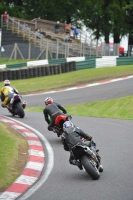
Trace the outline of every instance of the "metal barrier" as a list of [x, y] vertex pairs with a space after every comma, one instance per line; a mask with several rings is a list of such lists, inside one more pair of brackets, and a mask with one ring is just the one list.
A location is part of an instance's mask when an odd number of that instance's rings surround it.
[[126, 65], [133, 65], [133, 57], [120, 57], [116, 59], [117, 66]]
[[93, 59], [90, 59], [83, 61], [76, 62], [76, 70], [86, 69], [91, 68], [95, 68], [96, 64], [96, 58], [91, 58]]

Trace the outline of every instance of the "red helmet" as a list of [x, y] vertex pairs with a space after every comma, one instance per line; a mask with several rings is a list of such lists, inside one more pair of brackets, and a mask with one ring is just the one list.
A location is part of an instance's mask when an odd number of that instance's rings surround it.
[[8, 80], [6, 80], [3, 82], [5, 87], [5, 85], [10, 85], [10, 81]]
[[53, 103], [53, 99], [51, 97], [47, 97], [45, 100], [45, 105], [52, 104]]

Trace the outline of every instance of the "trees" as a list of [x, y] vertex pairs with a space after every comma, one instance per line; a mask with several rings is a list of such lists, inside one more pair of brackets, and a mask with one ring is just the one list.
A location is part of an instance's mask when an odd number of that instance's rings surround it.
[[125, 0], [117, 0], [113, 1], [110, 5], [111, 17], [112, 30], [112, 34], [114, 39], [114, 43], [120, 43], [122, 36], [124, 36], [127, 32], [125, 25], [125, 19], [126, 13], [124, 9], [125, 4]]
[[7, 12], [10, 16], [18, 17], [19, 18], [23, 18], [24, 16], [24, 12], [23, 1], [21, 0], [11, 0], [13, 1], [9, 0], [1, 0], [0, 3], [0, 15], [2, 15], [6, 10]]
[[126, 12], [123, 7], [126, 5], [126, 1], [124, 0], [100, 0], [96, 0], [90, 1], [92, 0], [83, 0], [82, 3], [84, 2], [84, 6], [81, 10], [81, 18], [83, 19], [86, 26], [93, 30], [95, 35], [96, 39], [98, 39], [102, 36], [103, 36], [106, 43], [109, 43], [109, 38], [110, 34], [112, 34], [114, 38], [114, 43], [120, 43], [121, 37], [127, 33], [127, 30], [125, 26], [126, 21], [125, 23]]
[[126, 13], [125, 20], [125, 25], [128, 35], [129, 33], [128, 45], [133, 45], [133, 0], [126, 0], [126, 3], [123, 9], [124, 9]]
[[6, 9], [10, 16], [18, 17], [20, 18], [32, 20], [32, 19], [40, 17], [40, 18], [52, 21], [59, 21], [63, 23], [70, 23], [74, 24], [78, 26], [78, 20], [82, 21], [86, 26], [87, 28], [92, 30], [94, 35], [97, 40], [102, 36], [107, 44], [109, 41], [109, 37], [111, 33], [114, 38], [114, 43], [120, 43], [121, 37], [129, 33], [129, 44], [133, 43], [133, 0], [92, 0], [72, 0], [74, 1], [68, 0], [64, 1], [64, 0], [34, 0], [0, 0], [0, 14], [3, 14]]
[[54, 21], [59, 21], [63, 23], [66, 21], [68, 23], [70, 23], [73, 16], [77, 14], [77, 10], [78, 2], [80, 0], [72, 0], [74, 1], [66, 0], [67, 1], [61, 0], [33, 0], [23, 0], [23, 2], [25, 5], [26, 13], [26, 17], [29, 19], [37, 18], [39, 17], [43, 19]]

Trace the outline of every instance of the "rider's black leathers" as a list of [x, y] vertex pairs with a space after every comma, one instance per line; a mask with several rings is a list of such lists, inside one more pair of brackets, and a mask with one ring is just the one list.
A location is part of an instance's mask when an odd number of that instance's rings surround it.
[[92, 138], [91, 136], [90, 136], [80, 129], [76, 127], [69, 127], [64, 131], [63, 132], [62, 137], [62, 141], [64, 145], [66, 143], [70, 151], [71, 149], [71, 148], [77, 144], [86, 144], [82, 139], [82, 138], [86, 139], [90, 141]]
[[[69, 127], [63, 131], [62, 138], [62, 142], [64, 146], [64, 148], [66, 151], [70, 151], [70, 156], [69, 160], [70, 164], [76, 165], [78, 164], [74, 157], [74, 155], [73, 155], [71, 150], [74, 146], [79, 145], [84, 145], [89, 146], [89, 147], [94, 149], [95, 151], [96, 147], [96, 143], [93, 141], [91, 136], [90, 136], [80, 129], [76, 127]], [[80, 166], [78, 167], [81, 169], [83, 169]], [[85, 138], [88, 141], [84, 141]]]
[[[63, 115], [63, 113], [66, 114], [67, 112], [64, 107], [59, 104], [55, 102], [51, 103], [53, 104], [49, 104], [44, 108], [43, 113], [46, 121], [49, 125], [48, 124], [48, 129], [49, 131], [53, 131], [53, 125], [54, 127], [56, 117], [60, 115]], [[51, 122], [49, 119], [50, 116]]]

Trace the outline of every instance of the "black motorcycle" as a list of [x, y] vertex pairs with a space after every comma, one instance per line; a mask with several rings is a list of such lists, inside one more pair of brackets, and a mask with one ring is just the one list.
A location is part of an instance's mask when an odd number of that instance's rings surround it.
[[101, 164], [100, 163], [100, 157], [97, 152], [94, 151], [89, 148], [89, 146], [82, 145], [78, 145], [78, 144], [72, 148], [72, 152], [71, 152], [74, 156], [77, 161], [85, 170], [91, 177], [91, 178], [95, 180], [99, 179], [100, 175], [100, 172], [104, 171], [103, 170], [103, 168]]
[[25, 114], [24, 109], [26, 108], [27, 102], [26, 101], [22, 102], [22, 97], [18, 94], [14, 94], [10, 101], [10, 102], [7, 106], [8, 111], [14, 116], [16, 115], [20, 117], [20, 118], [24, 118]]

